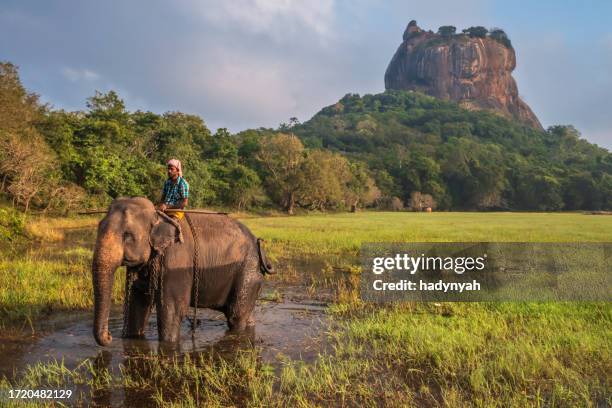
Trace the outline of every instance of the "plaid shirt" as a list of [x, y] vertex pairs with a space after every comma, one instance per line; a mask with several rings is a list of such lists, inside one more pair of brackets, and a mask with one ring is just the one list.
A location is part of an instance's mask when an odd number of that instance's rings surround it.
[[174, 206], [183, 200], [188, 198], [189, 194], [189, 186], [187, 182], [183, 177], [179, 176], [175, 184], [172, 179], [168, 178], [164, 184], [162, 196], [162, 201], [166, 204], [170, 206]]

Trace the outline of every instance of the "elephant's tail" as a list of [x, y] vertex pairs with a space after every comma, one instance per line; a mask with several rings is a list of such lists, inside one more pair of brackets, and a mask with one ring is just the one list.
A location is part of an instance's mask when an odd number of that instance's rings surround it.
[[273, 274], [275, 273], [272, 265], [267, 258], [261, 244], [264, 240], [260, 238], [257, 238], [257, 244], [259, 259], [260, 271], [264, 274]]

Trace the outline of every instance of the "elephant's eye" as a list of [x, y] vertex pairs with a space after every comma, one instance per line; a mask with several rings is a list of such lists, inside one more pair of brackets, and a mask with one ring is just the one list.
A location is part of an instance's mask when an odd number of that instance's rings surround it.
[[133, 242], [134, 240], [134, 235], [132, 233], [128, 232], [124, 232], [123, 237], [124, 242]]

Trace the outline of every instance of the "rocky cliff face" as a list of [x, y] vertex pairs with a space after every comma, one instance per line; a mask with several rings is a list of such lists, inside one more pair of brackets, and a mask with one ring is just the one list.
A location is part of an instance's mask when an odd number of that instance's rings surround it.
[[511, 45], [487, 36], [476, 37], [465, 34], [443, 35], [423, 30], [417, 26], [416, 21], [411, 21], [403, 35], [403, 41], [390, 62], [385, 74], [385, 89], [406, 90], [416, 90], [443, 99], [450, 99], [469, 109], [486, 109], [496, 111], [507, 117], [512, 118], [537, 128], [542, 128], [540, 122], [526, 103], [519, 98], [517, 85], [511, 74], [517, 64], [514, 50]]

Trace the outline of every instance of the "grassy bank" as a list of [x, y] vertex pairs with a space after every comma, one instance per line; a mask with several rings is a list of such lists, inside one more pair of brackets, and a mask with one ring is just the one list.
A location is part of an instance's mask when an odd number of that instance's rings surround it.
[[[25, 375], [15, 380], [5, 379], [2, 388], [12, 386], [35, 387], [69, 385], [86, 390], [85, 398], [96, 401], [118, 388], [129, 399], [169, 406], [327, 406], [331, 405], [400, 406], [603, 406], [612, 404], [610, 383], [612, 331], [612, 308], [609, 303], [405, 303], [378, 307], [360, 302], [355, 291], [339, 283], [337, 302], [328, 309], [335, 329], [326, 334], [332, 349], [309, 363], [278, 356], [275, 365], [262, 364], [257, 347], [238, 350], [234, 359], [203, 355], [161, 358], [135, 355], [121, 370], [112, 371], [89, 360], [72, 370], [59, 363], [31, 366]], [[266, 238], [267, 248], [273, 258], [314, 256], [326, 258], [331, 265], [353, 264], [361, 242], [374, 241], [533, 241], [552, 242], [611, 241], [612, 217], [575, 214], [493, 213], [365, 213], [282, 217], [246, 217], [242, 219], [257, 235]], [[91, 308], [91, 285], [89, 271], [91, 249], [83, 243], [91, 239], [91, 232], [80, 237], [78, 247], [64, 247], [54, 259], [52, 250], [30, 250], [22, 256], [4, 258], [0, 263], [0, 303], [3, 315], [35, 317], [46, 308]], [[122, 285], [115, 284], [116, 300], [120, 301]], [[88, 225], [91, 220], [79, 222], [79, 226]], [[56, 220], [55, 230], [63, 223]]]
[[580, 213], [462, 213], [458, 212], [442, 213], [380, 212], [363, 212], [355, 214], [346, 213], [327, 215], [318, 215], [295, 217], [266, 217], [248, 218], [242, 219], [256, 234], [271, 242], [274, 255], [357, 255], [362, 242], [566, 242], [606, 242], [612, 239], [612, 217], [587, 215]]
[[162, 406], [190, 407], [203, 406], [373, 406], [524, 407], [528, 406], [581, 407], [610, 405], [610, 307], [604, 304], [457, 304], [427, 305], [403, 304], [384, 308], [363, 308], [351, 317], [339, 320], [338, 328], [328, 335], [335, 351], [321, 355], [314, 362], [308, 363], [279, 356], [275, 366], [261, 362], [258, 348], [240, 349], [232, 359], [206, 354], [162, 358], [149, 355], [133, 356], [119, 370], [111, 371], [96, 360], [88, 360], [75, 369], [68, 369], [61, 363], [32, 365], [20, 382], [21, 388], [68, 387], [89, 390], [81, 397], [102, 405], [108, 402], [109, 390], [118, 389], [133, 406], [146, 402]]

